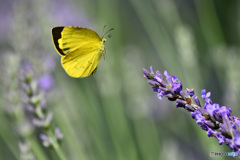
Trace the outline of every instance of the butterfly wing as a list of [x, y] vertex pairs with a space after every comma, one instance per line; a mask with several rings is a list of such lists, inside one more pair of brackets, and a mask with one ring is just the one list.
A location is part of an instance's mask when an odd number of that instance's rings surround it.
[[[78, 50], [72, 52], [65, 56], [62, 56], [61, 61], [62, 65], [65, 70], [71, 77], [80, 78], [86, 77], [90, 75], [90, 74], [94, 74], [98, 64], [102, 55], [103, 51], [102, 51], [98, 49], [89, 48], [86, 50], [82, 49], [86, 46], [84, 46]], [[92, 44], [91, 46], [93, 46]]]
[[61, 32], [62, 32], [64, 27], [56, 27], [52, 28], [52, 38], [55, 48], [61, 56], [64, 56], [65, 54], [59, 47], [59, 45], [58, 40], [61, 39]]
[[68, 26], [70, 27], [56, 27], [52, 29], [52, 32], [53, 42], [58, 53], [62, 56], [61, 61], [63, 67], [68, 74], [73, 77], [85, 77], [91, 74], [91, 73], [94, 74], [97, 66], [104, 50], [104, 47], [102, 39], [100, 38], [98, 34], [91, 30], [86, 28], [80, 27]]

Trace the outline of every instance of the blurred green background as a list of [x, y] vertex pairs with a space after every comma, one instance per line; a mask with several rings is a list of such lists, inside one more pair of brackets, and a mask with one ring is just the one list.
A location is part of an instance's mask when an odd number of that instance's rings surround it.
[[[54, 113], [52, 126], [58, 126], [65, 135], [61, 147], [64, 154], [69, 160], [133, 160], [192, 159], [196, 160], [211, 159], [209, 151], [222, 152], [231, 152], [230, 148], [224, 144], [220, 146], [216, 138], [209, 138], [206, 133], [198, 126], [187, 111], [175, 107], [175, 102], [170, 102], [164, 98], [161, 102], [143, 77], [142, 68], [149, 69], [151, 65], [162, 72], [166, 70], [180, 79], [184, 88], [194, 88], [196, 94], [200, 97], [201, 88], [211, 92], [213, 102], [232, 108], [234, 115], [239, 117], [240, 71], [239, 39], [240, 29], [239, 17], [240, 1], [198, 0], [97, 0], [1, 0], [0, 11], [0, 65], [1, 74], [0, 159], [7, 160], [19, 159], [20, 153], [16, 128], [25, 127], [20, 123], [16, 123], [16, 117], [12, 116], [10, 110], [16, 106], [22, 106], [20, 81], [8, 75], [13, 72], [18, 73], [19, 68], [16, 62], [28, 60], [34, 65], [37, 79], [46, 73], [51, 74], [55, 80], [52, 88], [46, 95], [48, 110]], [[60, 57], [55, 50], [51, 38], [51, 27], [67, 25], [82, 26], [92, 29], [101, 35], [104, 25], [108, 26], [105, 31], [113, 26], [112, 37], [107, 40], [105, 58], [101, 58], [96, 75], [81, 79], [75, 79], [68, 76], [60, 65]], [[43, 147], [39, 138], [39, 131], [34, 131], [31, 137], [31, 141], [34, 153], [39, 160], [59, 159], [54, 151]], [[232, 159], [232, 157], [214, 157], [220, 159]], [[11, 95], [16, 95], [15, 100]], [[47, 61], [49, 57], [54, 59]]]

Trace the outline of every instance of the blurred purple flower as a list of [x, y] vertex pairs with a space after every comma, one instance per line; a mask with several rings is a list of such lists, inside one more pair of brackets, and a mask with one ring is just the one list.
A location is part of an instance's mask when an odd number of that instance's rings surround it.
[[54, 133], [55, 136], [58, 141], [62, 140], [64, 136], [60, 129], [61, 128], [56, 127]]
[[39, 136], [42, 141], [43, 145], [43, 146], [48, 147], [51, 145], [52, 145], [52, 141], [51, 140], [48, 136], [44, 134], [40, 134], [40, 136]]
[[153, 69], [154, 68], [150, 67], [150, 73], [147, 69], [143, 69], [144, 77], [148, 79], [148, 83], [153, 86], [153, 91], [158, 93], [158, 98], [162, 100], [162, 97], [166, 97], [172, 101], [176, 101], [176, 106], [184, 108], [191, 112], [192, 118], [195, 119], [197, 124], [200, 125], [203, 130], [207, 131], [207, 135], [210, 137], [214, 137], [218, 139], [220, 145], [225, 142], [232, 150], [232, 151], [236, 152], [240, 155], [240, 120], [232, 114], [232, 109], [224, 106], [220, 107], [219, 104], [213, 103], [210, 97], [211, 93], [209, 91], [208, 94], [204, 88], [201, 92], [201, 96], [205, 101], [204, 108], [202, 108], [199, 98], [194, 94], [194, 89], [186, 89], [186, 92], [182, 91], [182, 84], [175, 75], [170, 76], [167, 71], [163, 72], [166, 78], [166, 83], [163, 79], [159, 71], [156, 71], [155, 75]]
[[29, 81], [32, 77], [34, 73], [34, 69], [32, 64], [28, 61], [24, 61], [21, 65], [20, 75], [19, 75], [22, 80], [24, 79], [25, 81]]
[[9, 39], [11, 35], [10, 36], [11, 31], [12, 15], [12, 3], [14, 2], [10, 1], [1, 1], [0, 10], [0, 20], [1, 18], [0, 25], [0, 33], [1, 37], [0, 40], [0, 44], [2, 43], [6, 43]]
[[53, 88], [54, 83], [54, 79], [52, 75], [51, 75], [55, 68], [56, 62], [55, 64], [55, 60], [53, 56], [46, 56], [46, 58], [44, 58], [43, 63], [43, 69], [44, 73], [40, 78], [39, 76], [38, 82], [38, 86], [44, 91], [48, 91]]
[[26, 141], [21, 141], [19, 142], [20, 154], [20, 159], [23, 160], [35, 160], [37, 159], [34, 154], [31, 150], [32, 150], [30, 142]]
[[[63, 134], [61, 133], [59, 129], [55, 130], [55, 134], [52, 134], [51, 128], [50, 127], [52, 120], [53, 116], [52, 112], [47, 111], [46, 105], [46, 101], [43, 90], [44, 91], [46, 91], [52, 88], [53, 84], [53, 79], [51, 75], [49, 73], [42, 76], [40, 78], [37, 82], [35, 79], [35, 75], [32, 68], [33, 68], [31, 64], [27, 62], [24, 62], [21, 69], [21, 77], [23, 89], [25, 97], [28, 97], [23, 101], [25, 102], [27, 107], [32, 115], [32, 124], [46, 133], [47, 134], [42, 134], [41, 133], [40, 138], [42, 141], [44, 146], [47, 147], [53, 146], [56, 150], [59, 145], [58, 144], [58, 140], [62, 139], [63, 138]], [[49, 64], [52, 64], [52, 60], [51, 63]]]
[[53, 78], [50, 74], [46, 74], [42, 76], [41, 76], [38, 81], [38, 84], [41, 89], [45, 91], [50, 91], [48, 90], [52, 89], [54, 82]]
[[60, 23], [60, 25], [69, 26], [80, 26], [78, 25], [85, 27], [83, 26], [88, 26], [89, 23], [88, 20], [87, 16], [83, 10], [84, 10], [84, 8], [78, 9], [80, 8], [75, 8], [75, 6], [63, 0], [55, 0], [50, 2], [52, 3], [51, 6], [52, 6], [50, 10], [51, 13], [49, 14], [53, 15], [52, 18], [56, 21]]

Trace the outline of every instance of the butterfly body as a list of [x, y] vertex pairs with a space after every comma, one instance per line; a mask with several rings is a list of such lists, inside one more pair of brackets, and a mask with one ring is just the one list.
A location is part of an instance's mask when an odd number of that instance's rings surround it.
[[87, 28], [82, 27], [68, 26], [66, 27], [56, 27], [52, 29], [52, 35], [53, 41], [55, 48], [61, 56], [61, 62], [62, 66], [68, 75], [75, 78], [81, 78], [89, 76], [90, 74], [94, 75], [96, 71], [98, 64], [105, 49], [104, 44], [107, 40], [104, 38], [100, 38], [100, 36], [95, 32]]

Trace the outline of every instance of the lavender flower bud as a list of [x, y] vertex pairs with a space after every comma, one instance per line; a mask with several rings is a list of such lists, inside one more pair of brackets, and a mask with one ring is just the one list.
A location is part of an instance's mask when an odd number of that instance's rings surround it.
[[153, 67], [151, 65], [150, 67], [150, 72], [153, 76], [154, 72]]
[[234, 140], [235, 146], [239, 148], [240, 146], [240, 134], [236, 134], [238, 135], [235, 135]]
[[142, 71], [145, 75], [146, 77], [144, 78], [153, 79], [153, 77], [149, 71], [147, 69], [143, 68]]
[[158, 86], [159, 85], [156, 81], [150, 80], [149, 79], [148, 83], [153, 86]]
[[24, 141], [25, 142], [19, 142], [20, 154], [20, 159], [22, 159], [27, 160], [25, 159], [30, 160], [36, 160], [36, 158], [34, 154], [33, 153], [32, 151], [31, 153], [31, 147], [29, 143]]
[[207, 120], [206, 119], [204, 123], [210, 128], [213, 129], [218, 129], [218, 126], [213, 123], [212, 121]]
[[37, 127], [48, 128], [49, 128], [52, 120], [53, 116], [52, 112], [50, 112], [46, 115], [48, 116], [45, 118], [44, 117], [40, 119], [34, 118], [33, 120], [33, 124], [37, 126]]
[[64, 136], [58, 127], [56, 127], [54, 133], [56, 139], [58, 140], [62, 140]]
[[194, 89], [189, 89], [187, 88], [186, 90], [187, 92], [191, 97], [194, 96], [195, 92], [194, 94]]
[[187, 105], [187, 102], [186, 101], [181, 99], [177, 99], [176, 102], [179, 103], [183, 104], [184, 107], [186, 103]]
[[201, 112], [198, 110], [193, 111], [195, 112], [191, 112], [192, 118], [197, 120], [196, 123], [197, 124], [199, 125], [204, 123], [205, 122], [205, 118], [203, 117]]
[[[160, 70], [159, 72], [157, 69], [156, 74], [161, 80], [162, 78], [162, 73], [161, 75]], [[154, 74], [154, 73], [153, 72], [153, 74]]]
[[184, 91], [180, 91], [179, 93], [183, 99], [186, 99], [187, 95]]
[[201, 106], [201, 104], [199, 98], [197, 96], [193, 95], [192, 98], [195, 104], [199, 106]]
[[40, 139], [42, 140], [43, 146], [48, 147], [52, 145], [52, 142], [50, 138], [44, 134], [40, 134]]
[[187, 104], [185, 106], [186, 111], [187, 110], [193, 112], [195, 110], [191, 105]]

